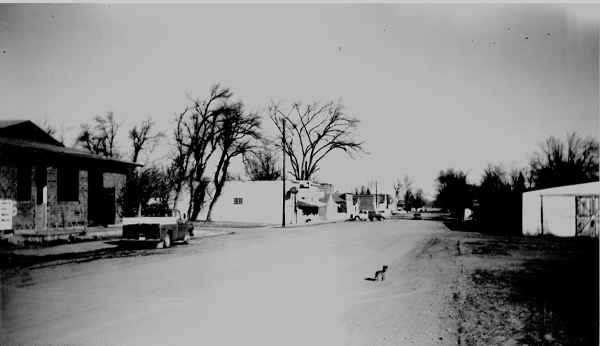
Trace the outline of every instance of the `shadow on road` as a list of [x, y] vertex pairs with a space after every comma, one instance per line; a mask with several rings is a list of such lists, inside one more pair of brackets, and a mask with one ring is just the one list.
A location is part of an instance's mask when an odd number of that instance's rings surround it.
[[371, 278], [367, 277], [363, 279], [366, 281], [376, 281], [376, 279], [375, 278]]

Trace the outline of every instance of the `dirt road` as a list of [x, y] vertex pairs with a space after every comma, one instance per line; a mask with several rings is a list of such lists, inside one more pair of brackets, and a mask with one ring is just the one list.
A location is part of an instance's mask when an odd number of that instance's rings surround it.
[[[2, 339], [4, 344], [39, 345], [241, 345], [339, 345], [456, 344], [458, 337], [452, 314], [444, 304], [452, 298], [452, 282], [442, 282], [435, 277], [437, 272], [458, 268], [442, 260], [449, 248], [436, 245], [436, 236], [448, 231], [440, 222], [427, 221], [394, 220], [383, 222], [350, 222], [290, 229], [241, 229], [234, 235], [206, 239], [168, 249], [131, 251], [128, 255], [78, 261], [74, 263], [41, 263], [25, 268], [15, 268], [3, 271], [2, 300]], [[368, 279], [385, 264], [389, 266], [386, 282], [376, 282]]]

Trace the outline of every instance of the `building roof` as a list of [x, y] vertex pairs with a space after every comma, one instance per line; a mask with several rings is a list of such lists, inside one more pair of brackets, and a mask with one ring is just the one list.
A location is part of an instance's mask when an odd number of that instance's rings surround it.
[[31, 121], [13, 120], [4, 120], [0, 122], [0, 137], [26, 140], [32, 142], [38, 142], [45, 143], [61, 147], [65, 146], [55, 139]]
[[7, 127], [21, 123], [27, 122], [24, 120], [0, 120], [0, 129], [6, 127]]
[[335, 203], [346, 203], [346, 200], [340, 196], [344, 195], [339, 193], [334, 193], [333, 195], [333, 199]]
[[297, 203], [298, 207], [322, 207], [327, 206], [327, 204], [319, 201], [305, 200], [298, 200]]
[[117, 167], [133, 167], [142, 165], [122, 160], [89, 153], [85, 151], [73, 148], [66, 147], [61, 143], [57, 141], [36, 125], [30, 121], [4, 120], [0, 122], [0, 156], [13, 157], [20, 161], [23, 155], [26, 154], [28, 159], [40, 159], [46, 157], [55, 160], [62, 160], [77, 159], [84, 160], [90, 163], [101, 164], [107, 169]]

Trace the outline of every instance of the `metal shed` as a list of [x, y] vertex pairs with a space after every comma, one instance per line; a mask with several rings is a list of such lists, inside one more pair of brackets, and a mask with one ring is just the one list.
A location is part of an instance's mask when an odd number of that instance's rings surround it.
[[600, 189], [600, 181], [591, 183], [581, 184], [545, 189], [527, 192], [523, 194], [523, 209], [522, 230], [524, 235], [551, 235], [565, 237], [585, 236], [598, 237], [598, 232]]

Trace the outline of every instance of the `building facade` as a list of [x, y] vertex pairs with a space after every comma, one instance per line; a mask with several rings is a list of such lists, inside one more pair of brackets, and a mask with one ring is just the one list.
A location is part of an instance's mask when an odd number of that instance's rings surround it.
[[0, 121], [0, 200], [13, 202], [13, 211], [10, 223], [12, 229], [40, 229], [106, 225], [119, 223], [121, 219], [116, 200], [126, 180], [127, 171], [139, 165], [124, 161], [91, 154], [80, 150], [66, 147], [54, 139], [30, 121]]
[[[321, 185], [306, 181], [286, 180], [284, 194], [283, 181], [230, 181], [226, 183], [221, 195], [213, 208], [212, 215], [212, 221], [241, 222], [276, 224], [288, 224], [303, 223], [320, 220], [345, 218], [346, 214], [340, 214], [332, 195], [325, 192]], [[199, 217], [205, 217], [207, 211], [204, 210]], [[332, 185], [328, 184], [328, 191]]]

